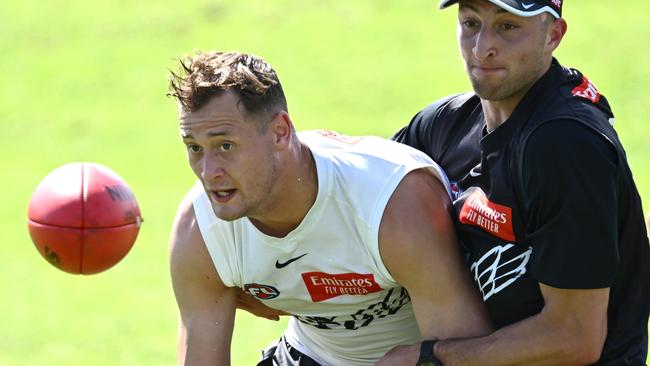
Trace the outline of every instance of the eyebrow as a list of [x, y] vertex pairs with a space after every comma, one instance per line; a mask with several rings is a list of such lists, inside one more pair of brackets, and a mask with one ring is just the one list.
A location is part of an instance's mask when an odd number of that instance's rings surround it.
[[188, 132], [186, 132], [186, 130], [181, 129], [180, 131], [180, 135], [182, 138], [183, 139], [192, 139], [194, 138], [192, 134]]
[[[225, 132], [218, 131], [216, 132], [211, 132], [207, 133], [207, 136], [210, 137], [225, 136], [228, 134]], [[180, 133], [182, 139], [194, 139], [194, 136], [190, 133], [184, 133], [182, 130]]]

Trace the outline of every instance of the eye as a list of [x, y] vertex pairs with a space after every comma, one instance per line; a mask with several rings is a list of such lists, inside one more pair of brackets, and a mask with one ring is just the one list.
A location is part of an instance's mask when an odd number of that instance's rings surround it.
[[228, 151], [230, 150], [234, 147], [233, 144], [229, 143], [223, 143], [218, 147], [223, 151]]
[[478, 22], [472, 19], [464, 19], [466, 20], [461, 20], [461, 25], [466, 28], [470, 29], [472, 28], [476, 28], [479, 24]]
[[501, 27], [503, 30], [510, 31], [515, 29], [518, 28], [516, 25], [508, 23], [505, 23], [501, 25]]
[[186, 147], [189, 152], [193, 154], [199, 153], [203, 150], [202, 149], [199, 145], [195, 144], [187, 144]]

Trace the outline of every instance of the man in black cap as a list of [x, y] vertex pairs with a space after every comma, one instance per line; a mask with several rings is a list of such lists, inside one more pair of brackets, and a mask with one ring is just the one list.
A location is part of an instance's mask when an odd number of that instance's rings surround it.
[[562, 0], [442, 0], [441, 9], [458, 2], [458, 42], [474, 92], [442, 98], [418, 113], [408, 125], [396, 134], [395, 139], [426, 152], [447, 171], [455, 193], [454, 214], [459, 235], [467, 252], [468, 264], [497, 331], [486, 337], [458, 340], [431, 340], [415, 346], [394, 348], [378, 365], [414, 364], [425, 365], [646, 365], [648, 338], [648, 314], [650, 306], [650, 252], [640, 199], [622, 146], [613, 127], [614, 116], [604, 95], [579, 71], [561, 66], [553, 56], [568, 28], [562, 16]]

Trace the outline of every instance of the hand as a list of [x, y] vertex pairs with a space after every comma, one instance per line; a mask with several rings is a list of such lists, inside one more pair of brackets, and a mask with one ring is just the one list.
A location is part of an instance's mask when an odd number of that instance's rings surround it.
[[237, 298], [237, 308], [247, 311], [256, 316], [264, 318], [271, 320], [278, 321], [280, 315], [291, 315], [287, 313], [276, 309], [274, 309], [269, 307], [265, 305], [260, 301], [254, 297], [248, 294], [242, 290], [239, 290]]
[[400, 346], [395, 347], [385, 354], [375, 365], [378, 366], [401, 366], [399, 365], [411, 366], [416, 365], [419, 359], [420, 350], [421, 342], [414, 345]]

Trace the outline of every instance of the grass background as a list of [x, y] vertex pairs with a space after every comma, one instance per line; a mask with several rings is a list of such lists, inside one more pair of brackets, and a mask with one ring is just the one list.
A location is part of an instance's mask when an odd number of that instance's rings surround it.
[[[455, 41], [455, 10], [437, 12], [435, 0], [322, 0], [228, 1], [222, 0], [154, 1], [107, 0], [100, 2], [48, 0], [44, 1], [0, 1], [0, 149], [0, 297], [0, 365], [171, 365], [175, 363], [176, 311], [167, 271], [167, 238], [177, 203], [193, 181], [178, 137], [175, 104], [165, 97], [167, 69], [175, 67], [175, 59], [198, 49], [238, 50], [261, 55], [273, 64], [281, 77], [289, 102], [290, 113], [298, 129], [327, 128], [350, 134], [390, 135], [426, 104], [445, 95], [468, 89]], [[113, 168], [129, 182], [140, 203], [145, 220], [137, 242], [128, 257], [110, 271], [89, 277], [68, 275], [48, 265], [33, 248], [26, 229], [26, 210], [30, 194], [43, 176], [56, 167], [70, 161], [95, 161]], [[650, 8], [645, 2], [610, 2], [602, 0], [571, 0], [564, 6], [570, 29], [557, 55], [564, 64], [581, 68], [608, 98], [617, 114], [617, 129], [625, 145], [644, 203], [650, 199], [650, 169], [646, 161], [650, 154], [646, 128], [650, 105], [649, 28], [644, 18]], [[254, 365], [257, 351], [281, 333], [284, 323], [273, 323], [238, 314], [233, 344], [233, 365]]]

